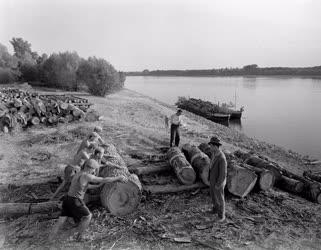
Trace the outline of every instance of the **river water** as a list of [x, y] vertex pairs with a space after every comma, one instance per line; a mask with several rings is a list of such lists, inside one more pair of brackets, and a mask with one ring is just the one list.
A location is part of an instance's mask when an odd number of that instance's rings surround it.
[[240, 130], [249, 136], [293, 150], [304, 155], [308, 155], [321, 159], [321, 79], [276, 77], [153, 77], [131, 76], [126, 78], [125, 88], [128, 88], [170, 104], [174, 104], [177, 100], [179, 96], [186, 96], [198, 98], [217, 103], [222, 103], [235, 102], [236, 95], [236, 107], [244, 106], [245, 110], [240, 124], [231, 124], [230, 128]]

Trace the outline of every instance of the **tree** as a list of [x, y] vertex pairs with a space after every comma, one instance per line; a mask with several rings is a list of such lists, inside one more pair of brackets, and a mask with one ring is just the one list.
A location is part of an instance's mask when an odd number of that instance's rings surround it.
[[33, 52], [31, 49], [31, 44], [27, 41], [26, 41], [21, 38], [11, 38], [13, 39], [9, 42], [12, 44], [14, 51], [14, 55], [20, 60], [18, 61], [22, 63], [26, 62], [35, 64], [38, 57], [38, 56], [37, 52]]
[[81, 62], [77, 71], [77, 81], [86, 83], [88, 87], [89, 92], [94, 95], [100, 96], [104, 96], [108, 93], [110, 93], [121, 89], [123, 86], [125, 78], [120, 73], [116, 71], [114, 67], [104, 59], [99, 59], [95, 57], [91, 57], [87, 59], [89, 60], [84, 60]]
[[0, 67], [5, 68], [15, 69], [17, 67], [18, 63], [18, 61], [16, 57], [11, 55], [8, 51], [5, 45], [0, 44]]
[[77, 90], [77, 82], [76, 73], [81, 59], [76, 52], [66, 52], [62, 53], [49, 55], [51, 56], [41, 64], [40, 69], [40, 74], [41, 80], [47, 83], [51, 87], [56, 87], [65, 89], [70, 90]]

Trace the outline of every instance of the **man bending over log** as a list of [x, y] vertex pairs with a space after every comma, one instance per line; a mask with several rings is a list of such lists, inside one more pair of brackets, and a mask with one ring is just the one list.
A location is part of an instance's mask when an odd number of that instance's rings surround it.
[[96, 160], [90, 159], [85, 162], [83, 170], [82, 170], [73, 177], [68, 193], [64, 198], [62, 206], [62, 212], [49, 237], [49, 240], [53, 240], [56, 236], [59, 230], [63, 225], [68, 217], [72, 217], [76, 223], [79, 223], [78, 227], [78, 231], [77, 240], [81, 241], [84, 240], [83, 235], [91, 220], [92, 215], [88, 208], [84, 202], [84, 196], [87, 190], [93, 187], [95, 188], [98, 186], [89, 184], [90, 182], [95, 183], [101, 183], [101, 184], [114, 182], [118, 181], [125, 182], [128, 180], [123, 176], [113, 177], [106, 177], [104, 178], [95, 176], [94, 174], [99, 165]]
[[209, 144], [213, 152], [211, 159], [209, 179], [210, 185], [210, 193], [212, 200], [213, 204], [213, 208], [212, 212], [218, 214], [219, 218], [219, 222], [223, 222], [225, 219], [225, 208], [224, 189], [226, 184], [227, 168], [227, 163], [226, 158], [223, 152], [221, 151], [220, 146], [222, 145], [219, 138], [214, 136], [210, 140]]
[[77, 151], [77, 154], [82, 150], [85, 148], [89, 147], [90, 144], [97, 144], [98, 142], [103, 144], [104, 142], [104, 141], [97, 132], [93, 131], [95, 132], [91, 132], [86, 139], [83, 140], [80, 146]]
[[64, 176], [63, 181], [52, 196], [51, 196], [50, 200], [53, 200], [63, 189], [65, 193], [66, 192], [67, 192], [71, 183], [73, 176], [80, 171], [86, 161], [90, 158], [96, 147], [94, 144], [90, 144], [88, 148], [85, 148], [75, 155], [73, 161], [65, 167], [64, 172]]

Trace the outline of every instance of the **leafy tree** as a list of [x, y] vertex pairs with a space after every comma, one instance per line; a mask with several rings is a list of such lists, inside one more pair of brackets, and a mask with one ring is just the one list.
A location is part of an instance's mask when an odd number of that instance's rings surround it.
[[63, 52], [65, 53], [53, 54], [39, 66], [40, 68], [40, 76], [42, 81], [48, 83], [48, 86], [61, 88], [69, 90], [77, 90], [77, 83], [76, 72], [80, 63], [81, 59], [76, 52]]
[[104, 96], [108, 93], [113, 92], [122, 88], [124, 83], [125, 77], [121, 74], [115, 70], [113, 66], [105, 60], [94, 57], [90, 57], [88, 60], [84, 60], [81, 62], [77, 71], [77, 80], [80, 82], [85, 82], [88, 87], [89, 92], [94, 95], [100, 96]]
[[14, 50], [14, 54], [19, 60], [19, 61], [21, 64], [25, 62], [30, 63], [36, 63], [38, 56], [37, 52], [33, 52], [31, 49], [31, 44], [27, 41], [26, 41], [21, 38], [11, 38], [13, 39], [9, 42], [12, 44]]
[[11, 55], [8, 51], [5, 45], [0, 44], [0, 67], [13, 69], [17, 67], [18, 63], [18, 61], [16, 57]]

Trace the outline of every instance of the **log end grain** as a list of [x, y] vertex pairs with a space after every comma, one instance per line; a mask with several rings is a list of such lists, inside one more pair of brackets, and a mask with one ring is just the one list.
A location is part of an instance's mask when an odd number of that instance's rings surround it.
[[105, 184], [100, 194], [101, 203], [105, 207], [114, 215], [119, 216], [123, 216], [132, 212], [135, 210], [140, 202], [141, 196], [141, 190], [142, 188], [138, 178], [136, 175], [132, 174], [129, 178], [128, 182], [124, 183], [119, 182], [115, 183], [111, 183]]

